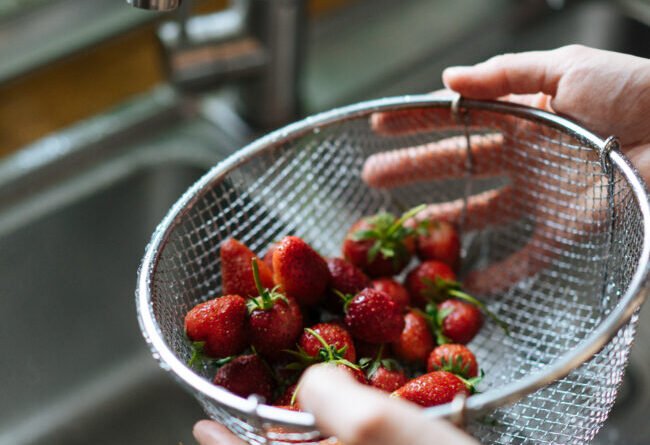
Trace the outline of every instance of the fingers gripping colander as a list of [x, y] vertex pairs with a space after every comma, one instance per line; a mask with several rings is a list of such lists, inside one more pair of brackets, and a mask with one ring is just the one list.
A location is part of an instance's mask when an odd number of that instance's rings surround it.
[[[236, 237], [260, 254], [273, 241], [290, 233], [304, 238], [324, 255], [340, 255], [340, 245], [347, 230], [357, 218], [384, 209], [397, 212], [421, 203], [458, 202], [468, 281], [479, 269], [490, 273], [476, 279], [480, 295], [511, 328], [508, 337], [489, 321], [471, 345], [486, 375], [478, 393], [463, 402], [427, 409], [429, 416], [464, 417], [468, 430], [485, 443], [589, 443], [606, 418], [615, 398], [635, 330], [636, 312], [644, 298], [644, 284], [650, 250], [648, 197], [641, 179], [610, 140], [605, 141], [568, 120], [546, 112], [505, 103], [412, 96], [367, 102], [317, 115], [277, 131], [249, 145], [212, 169], [175, 204], [153, 235], [140, 269], [137, 302], [140, 325], [156, 359], [196, 396], [209, 415], [254, 444], [318, 438], [312, 415], [278, 409], [260, 403], [256, 398], [242, 399], [210, 383], [210, 369], [197, 374], [185, 365], [192, 352], [183, 332], [183, 316], [195, 304], [220, 295], [219, 244], [227, 237]], [[407, 147], [424, 147], [445, 138], [466, 154], [461, 163], [450, 163], [449, 172], [428, 179], [413, 172], [419, 163], [406, 169], [405, 177], [387, 187], [369, 187], [360, 175], [371, 155]], [[507, 200], [495, 200], [488, 210], [473, 211], [471, 195], [502, 186], [515, 190]], [[486, 133], [504, 138], [500, 149], [480, 154], [474, 145]]]

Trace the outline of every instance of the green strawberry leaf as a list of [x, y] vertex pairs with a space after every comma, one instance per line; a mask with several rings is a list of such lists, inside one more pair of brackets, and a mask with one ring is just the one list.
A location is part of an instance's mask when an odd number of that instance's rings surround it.
[[191, 343], [191, 347], [192, 353], [187, 365], [191, 368], [195, 369], [196, 366], [202, 364], [205, 358], [204, 352], [204, 348], [206, 343], [205, 341], [197, 341]]

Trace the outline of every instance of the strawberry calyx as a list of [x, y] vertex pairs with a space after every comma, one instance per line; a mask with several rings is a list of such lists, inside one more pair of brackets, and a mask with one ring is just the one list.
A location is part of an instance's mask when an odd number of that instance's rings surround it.
[[484, 371], [481, 368], [479, 377], [478, 376], [467, 379], [460, 376], [461, 375], [455, 374], [458, 379], [462, 381], [470, 392], [470, 394], [476, 394], [480, 392], [476, 388], [483, 379], [485, 375]]
[[422, 316], [426, 321], [430, 330], [434, 336], [438, 345], [453, 343], [450, 339], [443, 334], [442, 326], [445, 318], [453, 312], [453, 308], [444, 308], [440, 311], [434, 303], [430, 303], [426, 305], [424, 312], [418, 308], [411, 309]]
[[418, 235], [423, 236], [428, 236], [431, 228], [437, 230], [440, 226], [440, 222], [436, 220], [425, 219], [418, 222], [415, 227], [415, 231]]
[[440, 370], [446, 371], [455, 374], [459, 376], [466, 375], [469, 371], [470, 367], [470, 363], [464, 363], [463, 358], [459, 355], [456, 356], [449, 359], [442, 357], [440, 359], [440, 366], [436, 367]]
[[347, 313], [347, 310], [351, 302], [356, 295], [350, 294], [346, 294], [336, 289], [333, 289], [334, 294], [338, 296], [342, 301], [343, 303], [343, 309], [344, 313]]
[[300, 370], [317, 363], [331, 363], [344, 365], [355, 370], [360, 370], [359, 366], [344, 358], [345, 353], [347, 350], [347, 345], [337, 349], [336, 346], [328, 344], [323, 337], [311, 328], [305, 328], [305, 331], [316, 338], [322, 346], [319, 350], [317, 356], [312, 356], [306, 353], [303, 348], [297, 345], [297, 351], [285, 350], [285, 352], [297, 358], [299, 360], [286, 366], [287, 369], [296, 370]]
[[191, 343], [191, 349], [192, 353], [190, 358], [187, 363], [190, 368], [196, 369], [206, 364], [218, 367], [220, 367], [228, 363], [233, 360], [236, 356], [231, 356], [219, 359], [213, 359], [206, 355], [204, 351], [206, 341], [196, 341]]
[[366, 357], [359, 360], [359, 364], [361, 368], [365, 370], [368, 379], [372, 378], [375, 373], [377, 372], [380, 367], [384, 367], [386, 370], [391, 371], [399, 370], [400, 367], [396, 360], [387, 358], [383, 358], [384, 344], [381, 344], [377, 352], [377, 354], [374, 358]]
[[404, 243], [404, 239], [416, 233], [415, 229], [403, 226], [405, 222], [427, 207], [423, 204], [406, 211], [400, 218], [396, 218], [392, 213], [386, 212], [381, 212], [369, 218], [368, 222], [371, 228], [357, 230], [350, 235], [350, 239], [354, 241], [362, 241], [375, 240], [368, 252], [368, 262], [372, 263], [380, 253], [385, 258], [392, 258], [396, 261], [408, 257], [409, 253]]
[[444, 279], [436, 276], [434, 281], [429, 278], [425, 277], [420, 280], [425, 286], [423, 293], [431, 302], [441, 302], [453, 298], [467, 302], [477, 307], [490, 318], [509, 336], [509, 327], [507, 323], [502, 320], [494, 313], [488, 309], [484, 302], [463, 291], [460, 283], [456, 281]]
[[257, 261], [254, 257], [252, 260], [252, 268], [255, 285], [259, 294], [257, 297], [248, 299], [246, 304], [249, 314], [256, 310], [266, 311], [272, 309], [276, 302], [279, 300], [283, 301], [287, 304], [289, 304], [288, 298], [282, 293], [278, 292], [279, 286], [276, 286], [271, 289], [263, 288], [261, 281]]

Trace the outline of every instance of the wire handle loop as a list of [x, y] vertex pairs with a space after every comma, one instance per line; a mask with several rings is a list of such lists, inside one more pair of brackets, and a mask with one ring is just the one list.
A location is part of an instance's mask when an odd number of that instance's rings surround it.
[[600, 162], [604, 172], [609, 175], [611, 168], [611, 163], [609, 157], [610, 152], [620, 150], [620, 142], [617, 137], [612, 135], [607, 138], [604, 143], [602, 148], [599, 150], [599, 154]]
[[[460, 94], [456, 94], [451, 102], [451, 112], [454, 119], [459, 126], [462, 126], [465, 143], [466, 152], [465, 165], [465, 186], [463, 192], [463, 204], [458, 227], [460, 233], [462, 234], [465, 228], [468, 210], [469, 199], [472, 194], [472, 181], [474, 169], [474, 161], [471, 146], [471, 139], [469, 131], [470, 118], [466, 108], [462, 107], [462, 102], [463, 98]], [[463, 246], [461, 254], [462, 258], [466, 258], [466, 250]]]

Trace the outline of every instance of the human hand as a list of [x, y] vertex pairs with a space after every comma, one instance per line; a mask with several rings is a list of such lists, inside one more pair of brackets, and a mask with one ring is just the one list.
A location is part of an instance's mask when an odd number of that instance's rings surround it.
[[[529, 242], [520, 250], [484, 269], [471, 272], [464, 282], [469, 291], [484, 293], [499, 291], [523, 277], [533, 275], [553, 258], [550, 252], [563, 250], [562, 243], [578, 241], [601, 228], [606, 212], [605, 201], [598, 195], [605, 185], [597, 175], [587, 175], [575, 167], [576, 150], [566, 154], [574, 164], [562, 166], [560, 161], [553, 161], [555, 178], [543, 164], [546, 160], [533, 153], [546, 129], [517, 119], [476, 112], [469, 129], [484, 127], [499, 131], [492, 134], [471, 137], [475, 176], [508, 176], [511, 184], [501, 189], [488, 191], [469, 198], [466, 229], [479, 229], [486, 226], [502, 224], [520, 217], [522, 212], [534, 216], [537, 223]], [[618, 135], [624, 151], [646, 180], [650, 181], [650, 129], [646, 117], [650, 111], [650, 60], [574, 45], [550, 51], [534, 52], [498, 56], [476, 66], [448, 68], [442, 75], [446, 86], [467, 98], [507, 100], [564, 114], [604, 136]], [[466, 153], [463, 138], [456, 137], [421, 146], [371, 156], [364, 167], [363, 178], [371, 186], [388, 188], [416, 181], [463, 176]], [[374, 114], [372, 121], [375, 131], [385, 134], [407, 134], [458, 127], [448, 110], [427, 109]], [[458, 222], [464, 202], [458, 201], [431, 205], [419, 216]], [[557, 196], [558, 205], [549, 205], [549, 200], [537, 202], [536, 195], [547, 196], [554, 189], [566, 191], [565, 196]]]
[[[427, 418], [419, 407], [403, 400], [389, 398], [386, 393], [358, 383], [346, 373], [329, 365], [317, 365], [309, 368], [302, 377], [298, 397], [299, 404], [304, 410], [314, 414], [319, 430], [325, 434], [334, 436], [344, 445], [363, 445], [430, 444], [435, 437], [435, 443], [442, 445], [479, 445], [475, 440], [445, 421]], [[223, 426], [215, 422], [204, 420], [195, 424], [194, 435], [200, 445], [245, 445], [245, 442], [233, 435]], [[336, 442], [330, 440], [322, 443], [332, 444]]]

